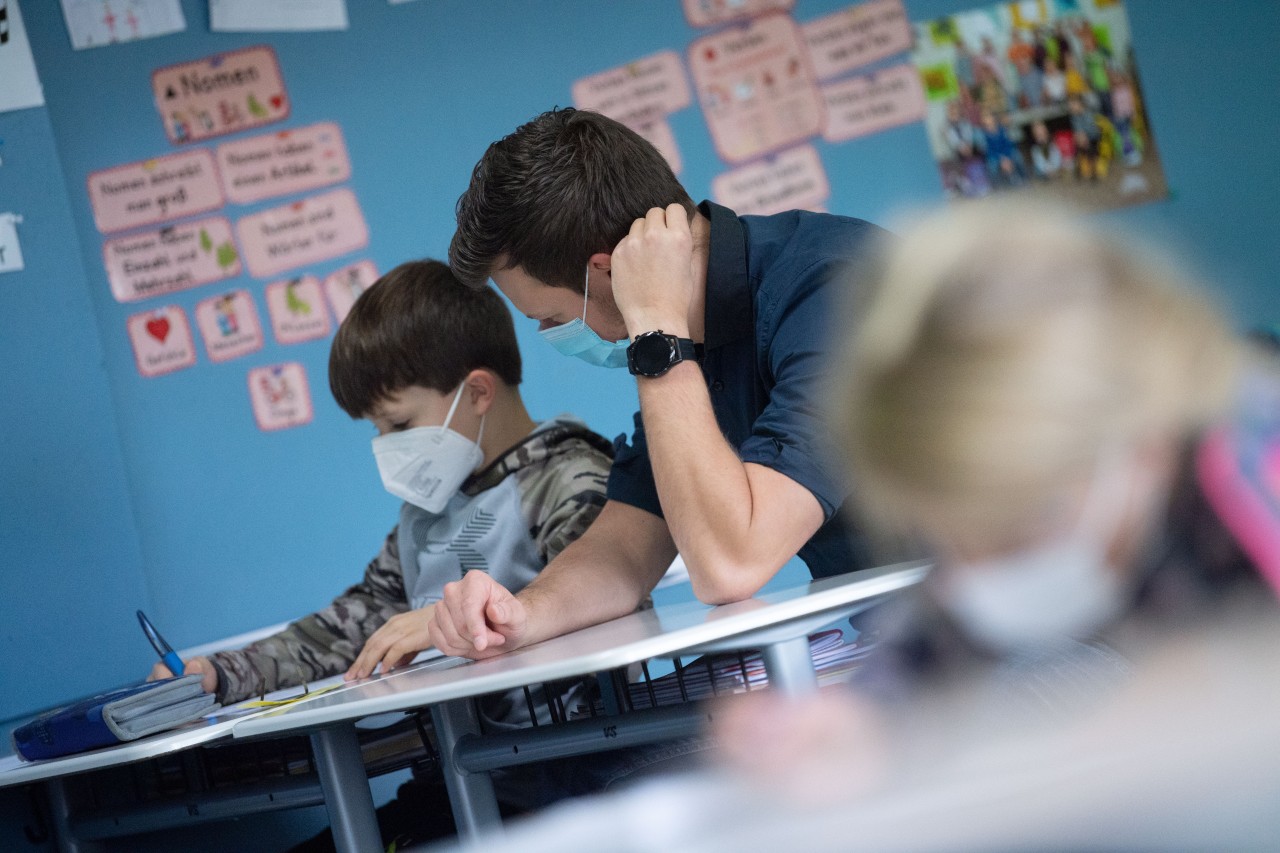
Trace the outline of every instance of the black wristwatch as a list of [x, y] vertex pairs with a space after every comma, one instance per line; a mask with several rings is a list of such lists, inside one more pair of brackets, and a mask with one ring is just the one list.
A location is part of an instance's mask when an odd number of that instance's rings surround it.
[[627, 357], [629, 372], [634, 376], [655, 377], [663, 375], [675, 365], [686, 360], [699, 361], [702, 354], [702, 346], [687, 338], [682, 338], [657, 330], [637, 335], [627, 349]]

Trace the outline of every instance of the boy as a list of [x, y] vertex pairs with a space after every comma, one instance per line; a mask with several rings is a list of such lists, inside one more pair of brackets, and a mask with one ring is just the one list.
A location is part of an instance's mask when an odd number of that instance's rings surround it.
[[[188, 660], [185, 671], [204, 675], [203, 687], [226, 705], [257, 694], [341, 673], [355, 679], [402, 664], [431, 645], [426, 626], [444, 584], [476, 568], [521, 588], [567, 545], [583, 533], [602, 508], [612, 446], [568, 415], [535, 425], [520, 398], [521, 362], [510, 314], [494, 290], [464, 288], [443, 262], [423, 260], [397, 266], [361, 295], [335, 335], [330, 357], [330, 387], [337, 402], [351, 417], [369, 419], [379, 431], [372, 448], [385, 487], [404, 501], [398, 521], [360, 582], [335, 599], [330, 606], [244, 648]], [[506, 728], [531, 722], [522, 692], [517, 702], [498, 695], [480, 704], [487, 723]], [[158, 663], [151, 677], [169, 677], [169, 671]]]

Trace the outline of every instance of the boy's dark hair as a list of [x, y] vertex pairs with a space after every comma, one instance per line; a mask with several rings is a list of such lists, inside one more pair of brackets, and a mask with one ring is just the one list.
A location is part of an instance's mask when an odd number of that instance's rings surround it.
[[389, 395], [414, 384], [445, 393], [455, 390], [472, 369], [488, 368], [510, 387], [520, 384], [522, 366], [511, 315], [501, 297], [489, 287], [471, 289], [461, 285], [446, 264], [432, 259], [404, 263], [387, 273], [360, 295], [335, 336], [329, 358], [329, 384], [337, 404], [353, 418], [363, 418]]
[[620, 123], [599, 113], [565, 108], [545, 112], [490, 146], [473, 171], [470, 185], [457, 202], [457, 229], [449, 249], [450, 263], [460, 281], [471, 287], [482, 287], [503, 255], [506, 268], [520, 267], [539, 282], [582, 292], [585, 267], [593, 253], [612, 251], [634, 222], [650, 209], [680, 202], [691, 215], [696, 207], [661, 154], [648, 141]]

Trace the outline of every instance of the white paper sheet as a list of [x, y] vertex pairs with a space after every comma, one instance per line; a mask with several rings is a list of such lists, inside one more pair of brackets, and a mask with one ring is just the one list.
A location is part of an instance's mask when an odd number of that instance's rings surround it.
[[155, 37], [185, 31], [186, 24], [179, 0], [61, 0], [66, 24], [73, 47], [78, 50]]
[[241, 32], [326, 30], [344, 30], [349, 27], [345, 0], [209, 0], [210, 26], [212, 31]]
[[11, 213], [0, 213], [0, 273], [24, 270], [24, 261], [15, 226], [22, 221], [21, 217]]
[[43, 96], [17, 0], [0, 0], [0, 82], [0, 112], [44, 105]]

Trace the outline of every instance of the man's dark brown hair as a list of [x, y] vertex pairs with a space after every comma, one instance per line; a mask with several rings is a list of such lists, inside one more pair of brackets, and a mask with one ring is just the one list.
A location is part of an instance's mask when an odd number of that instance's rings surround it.
[[339, 406], [353, 418], [365, 417], [389, 395], [414, 384], [444, 393], [454, 391], [472, 369], [487, 368], [509, 386], [520, 385], [522, 366], [511, 315], [501, 298], [491, 287], [465, 288], [443, 262], [422, 259], [397, 266], [362, 293], [339, 328], [331, 348], [329, 364], [330, 389]]
[[519, 267], [542, 283], [582, 292], [585, 268], [592, 254], [611, 251], [648, 209], [681, 203], [691, 215], [696, 207], [661, 154], [649, 142], [619, 122], [597, 113], [566, 108], [546, 111], [490, 146], [475, 168], [468, 188], [457, 202], [457, 229], [449, 250], [450, 263], [460, 281], [471, 287], [483, 287], [501, 259], [505, 268]]

